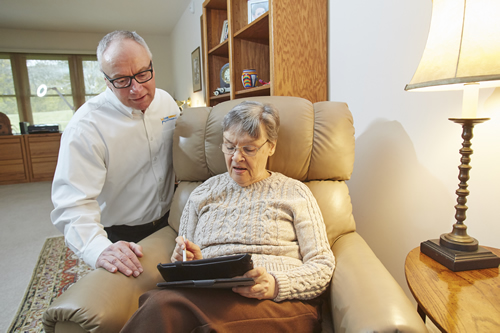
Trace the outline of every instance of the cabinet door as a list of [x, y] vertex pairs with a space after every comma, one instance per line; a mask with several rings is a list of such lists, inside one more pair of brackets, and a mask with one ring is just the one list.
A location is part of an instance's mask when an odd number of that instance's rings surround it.
[[24, 141], [22, 136], [9, 136], [0, 136], [0, 184], [8, 184], [29, 182], [27, 162], [24, 146]]
[[271, 56], [272, 70], [272, 96], [293, 96], [305, 98], [313, 103], [327, 100], [327, 77], [328, 73], [327, 62], [327, 22], [328, 4], [327, 0], [271, 0], [272, 26], [272, 52]]
[[43, 181], [52, 180], [56, 167], [60, 143], [61, 133], [56, 133], [54, 134], [33, 134], [25, 136], [28, 155], [30, 162], [30, 173], [32, 181]]

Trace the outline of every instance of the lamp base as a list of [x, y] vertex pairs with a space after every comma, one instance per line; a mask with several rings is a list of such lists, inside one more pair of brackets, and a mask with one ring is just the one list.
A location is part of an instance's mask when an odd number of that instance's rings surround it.
[[498, 267], [500, 264], [500, 258], [485, 248], [481, 247], [474, 251], [460, 251], [447, 248], [440, 245], [440, 239], [433, 239], [421, 243], [420, 247], [420, 251], [449, 269], [454, 272], [479, 269], [494, 268]]

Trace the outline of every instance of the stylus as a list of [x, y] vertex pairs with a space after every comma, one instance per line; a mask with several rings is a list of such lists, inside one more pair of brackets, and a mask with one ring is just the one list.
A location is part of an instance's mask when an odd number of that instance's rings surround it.
[[[186, 254], [186, 250], [184, 247], [183, 252], [183, 261], [187, 261]], [[184, 243], [185, 241], [185, 235], [183, 235]]]

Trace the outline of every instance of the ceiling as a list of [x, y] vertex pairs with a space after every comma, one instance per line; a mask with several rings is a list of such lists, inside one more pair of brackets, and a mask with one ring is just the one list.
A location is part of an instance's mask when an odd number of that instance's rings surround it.
[[92, 33], [105, 33], [116, 30], [127, 30], [136, 31], [142, 34], [154, 34], [169, 35], [174, 28], [179, 18], [193, 0], [0, 0], [0, 28], [39, 30], [48, 31], [83, 32]]

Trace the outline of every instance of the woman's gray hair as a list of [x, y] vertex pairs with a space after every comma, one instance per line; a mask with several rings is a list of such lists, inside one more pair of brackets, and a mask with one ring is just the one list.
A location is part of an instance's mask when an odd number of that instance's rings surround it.
[[254, 101], [245, 101], [232, 108], [224, 118], [222, 124], [223, 132], [231, 129], [235, 130], [238, 134], [246, 134], [255, 139], [259, 138], [261, 135], [261, 129], [260, 125], [263, 124], [266, 132], [267, 139], [272, 142], [276, 142], [278, 138], [278, 134], [280, 123], [279, 113], [275, 107], [270, 104], [265, 104]]
[[151, 60], [152, 60], [152, 54], [148, 46], [143, 38], [134, 31], [117, 30], [110, 33], [103, 37], [99, 43], [97, 49], [97, 57], [99, 65], [102, 71], [101, 62], [102, 56], [111, 43], [115, 41], [119, 41], [128, 39], [136, 42], [145, 48]]

